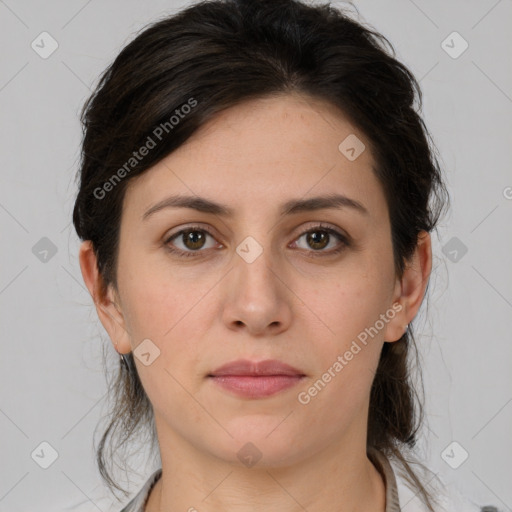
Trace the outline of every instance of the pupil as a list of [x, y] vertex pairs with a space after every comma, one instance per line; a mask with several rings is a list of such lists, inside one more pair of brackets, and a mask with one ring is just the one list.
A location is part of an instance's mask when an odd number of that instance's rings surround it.
[[[314, 232], [311, 234], [310, 235], [310, 239], [312, 239], [312, 243], [314, 244], [321, 243], [318, 239], [319, 238], [323, 238], [324, 242], [326, 240], [327, 236], [327, 234], [323, 232]], [[323, 243], [321, 248], [325, 246]], [[320, 233], [319, 237], [318, 235]]]
[[[197, 231], [189, 231], [187, 234], [187, 241], [193, 243], [191, 244], [195, 247], [192, 248], [197, 248], [195, 245], [203, 238], [203, 234], [201, 232]], [[199, 247], [202, 245], [199, 242]]]

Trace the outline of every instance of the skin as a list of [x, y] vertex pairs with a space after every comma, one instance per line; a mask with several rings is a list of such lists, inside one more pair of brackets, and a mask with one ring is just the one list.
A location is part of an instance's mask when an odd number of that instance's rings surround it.
[[[431, 241], [428, 233], [422, 231], [414, 254], [401, 280], [394, 274], [389, 213], [382, 187], [371, 169], [374, 163], [365, 135], [349, 123], [340, 112], [324, 102], [295, 94], [250, 101], [222, 112], [202, 128], [180, 148], [136, 179], [131, 180], [124, 199], [120, 233], [117, 291], [112, 285], [102, 297], [95, 256], [88, 240], [80, 247], [80, 264], [85, 282], [95, 302], [98, 315], [119, 354], [133, 351], [145, 339], [150, 339], [161, 353], [148, 367], [135, 357], [138, 373], [154, 409], [163, 470], [162, 476], [152, 491], [145, 511], [231, 511], [328, 511], [385, 510], [385, 482], [365, 454], [370, 390], [383, 343], [397, 341], [419, 310], [431, 270]], [[264, 399], [239, 398], [217, 387], [206, 375], [222, 364], [239, 358], [282, 360], [307, 374], [299, 385]], [[403, 307], [306, 406], [298, 402], [297, 394], [311, 387], [364, 330], [396, 304]], [[369, 212], [365, 216], [350, 208], [321, 210], [278, 216], [280, 205], [291, 199], [307, 198], [336, 192], [361, 202]], [[189, 209], [165, 208], [141, 221], [144, 211], [171, 194], [198, 195], [234, 208], [233, 219]], [[213, 234], [195, 245], [179, 236], [168, 244], [197, 255], [188, 259], [167, 252], [164, 240], [192, 224], [211, 228]], [[342, 243], [333, 235], [317, 245], [306, 234], [321, 222], [351, 237], [352, 243], [336, 255], [326, 255]], [[352, 133], [367, 145], [359, 157], [350, 162], [338, 149], [339, 144]], [[251, 264], [237, 254], [236, 248], [249, 235], [259, 243], [263, 251]], [[263, 454], [254, 467], [245, 467], [236, 454], [249, 441]], [[326, 256], [310, 257], [322, 251]]]

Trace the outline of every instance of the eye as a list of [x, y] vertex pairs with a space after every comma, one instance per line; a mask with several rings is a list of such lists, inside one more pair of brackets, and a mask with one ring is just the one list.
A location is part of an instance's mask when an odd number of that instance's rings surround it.
[[[305, 237], [306, 244], [314, 249], [310, 251], [310, 256], [314, 257], [321, 256], [327, 256], [337, 254], [350, 245], [346, 236], [334, 229], [320, 224], [321, 225], [314, 226], [299, 236], [297, 240], [299, 240]], [[339, 240], [338, 246], [331, 250], [323, 250], [332, 240], [333, 236]]]
[[[312, 250], [305, 249], [309, 252], [311, 257], [326, 256], [337, 254], [350, 245], [348, 238], [333, 228], [320, 224], [313, 227], [301, 234], [296, 240], [299, 240], [305, 237], [306, 242]], [[208, 249], [214, 247], [215, 243], [209, 247], [206, 246], [206, 241], [208, 237], [214, 238], [212, 233], [207, 228], [196, 226], [190, 226], [177, 232], [166, 239], [164, 244], [169, 251], [178, 255], [178, 256], [191, 257], [199, 256], [201, 249]], [[329, 244], [333, 236], [340, 242], [337, 247], [329, 251], [324, 250]], [[177, 244], [182, 244], [182, 248], [176, 247]]]
[[[197, 226], [191, 226], [174, 234], [164, 242], [168, 250], [181, 256], [182, 255], [186, 257], [197, 256], [193, 253], [201, 252], [200, 249], [204, 247], [206, 238], [209, 236], [213, 238], [213, 235], [205, 228], [201, 228]], [[171, 242], [176, 239], [184, 245], [184, 249], [171, 247]]]

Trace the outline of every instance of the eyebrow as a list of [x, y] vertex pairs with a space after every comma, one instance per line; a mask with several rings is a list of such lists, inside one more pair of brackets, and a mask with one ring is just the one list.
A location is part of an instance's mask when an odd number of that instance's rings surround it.
[[[296, 199], [290, 200], [283, 204], [279, 213], [281, 217], [286, 215], [309, 211], [314, 211], [324, 209], [338, 209], [349, 208], [365, 215], [369, 215], [368, 210], [359, 202], [346, 196], [338, 194], [329, 194], [331, 195], [320, 196], [304, 199]], [[218, 215], [224, 217], [233, 217], [235, 212], [232, 208], [198, 196], [173, 195], [162, 200], [151, 207], [143, 214], [142, 220], [145, 220], [153, 214], [166, 208], [187, 208], [194, 209], [200, 212]]]

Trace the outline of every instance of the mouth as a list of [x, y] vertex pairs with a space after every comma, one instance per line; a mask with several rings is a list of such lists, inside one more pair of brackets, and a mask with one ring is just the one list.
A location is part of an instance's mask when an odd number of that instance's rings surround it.
[[213, 382], [221, 388], [237, 396], [247, 398], [263, 398], [271, 396], [295, 386], [307, 376], [303, 372], [285, 363], [275, 360], [267, 360], [259, 362], [254, 362], [247, 360], [237, 360], [220, 367], [206, 376]]

